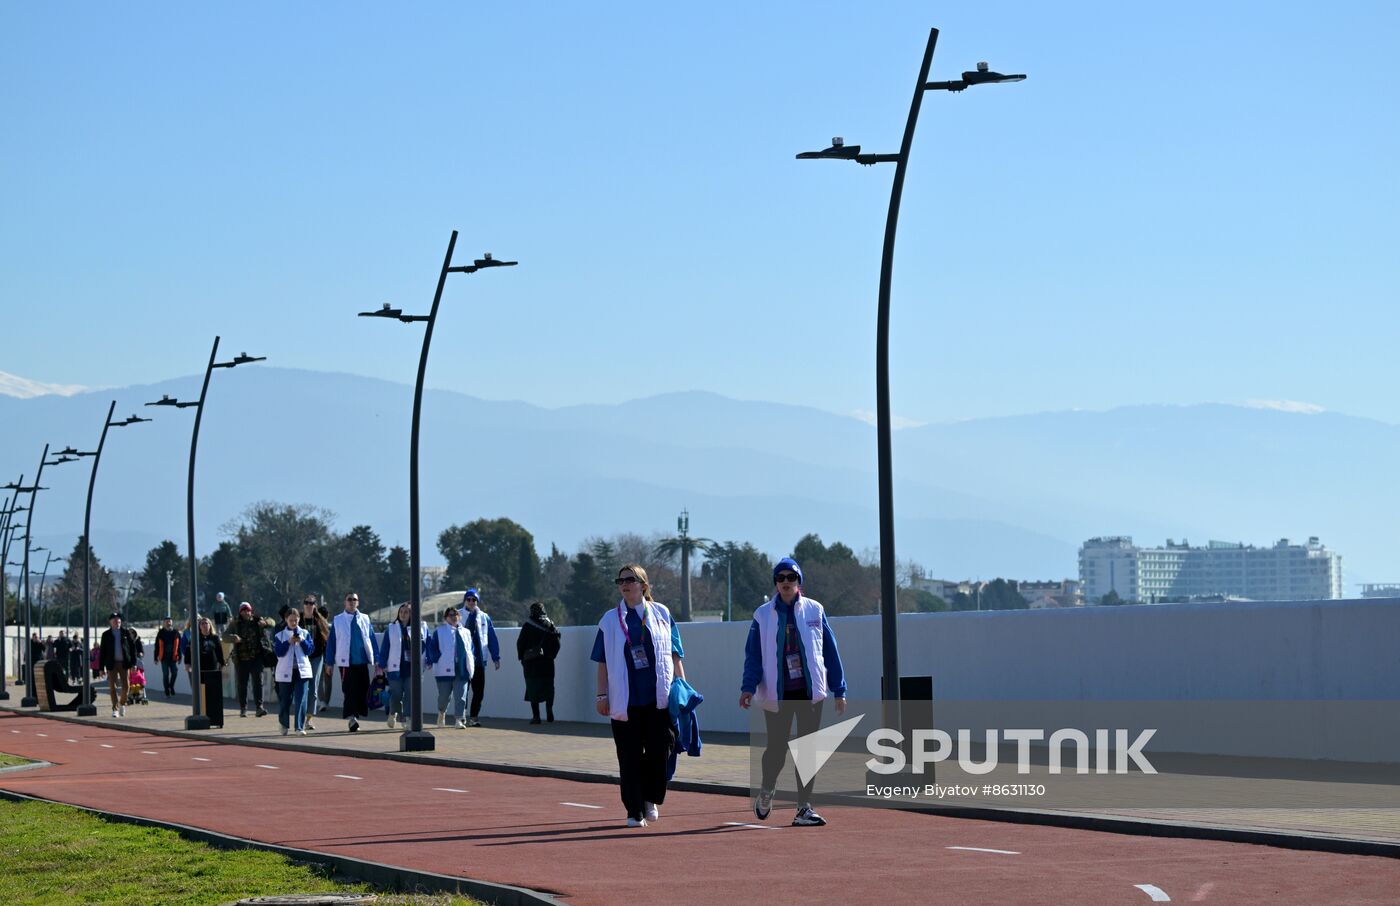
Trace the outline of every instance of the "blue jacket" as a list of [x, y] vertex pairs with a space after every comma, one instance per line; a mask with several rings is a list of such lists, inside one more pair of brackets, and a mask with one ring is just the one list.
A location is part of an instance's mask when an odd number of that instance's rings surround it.
[[[477, 630], [474, 636], [477, 642], [481, 642], [483, 623], [486, 640], [483, 646], [483, 653], [489, 656], [490, 660], [496, 663], [500, 662], [500, 648], [493, 621], [479, 606], [475, 614], [477, 625]], [[469, 619], [472, 615], [471, 611], [463, 607], [461, 611], [460, 626], [470, 628]]]
[[668, 709], [673, 728], [676, 732], [674, 744], [667, 760], [666, 775], [668, 783], [675, 773], [679, 754], [683, 751], [694, 758], [701, 755], [700, 725], [695, 711], [705, 698], [682, 678], [676, 678], [671, 686], [668, 703]]
[[[832, 698], [844, 698], [847, 691], [843, 667], [835, 639], [825, 614], [822, 616], [822, 656], [826, 666], [828, 691]], [[758, 622], [755, 618], [751, 624], [745, 647], [745, 661], [741, 686], [743, 692], [754, 693], [763, 677], [763, 665], [761, 635]]]

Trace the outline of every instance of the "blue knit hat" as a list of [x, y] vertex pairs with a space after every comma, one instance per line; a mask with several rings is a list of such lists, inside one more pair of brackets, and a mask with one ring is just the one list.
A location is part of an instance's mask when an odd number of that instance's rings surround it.
[[477, 587], [470, 587], [465, 591], [463, 600], [464, 604], [467, 598], [474, 598], [481, 599]]
[[803, 584], [803, 573], [796, 560], [790, 557], [785, 557], [776, 564], [773, 569], [773, 577], [775, 586], [777, 581], [777, 576], [781, 571], [790, 570], [797, 574], [799, 585]]

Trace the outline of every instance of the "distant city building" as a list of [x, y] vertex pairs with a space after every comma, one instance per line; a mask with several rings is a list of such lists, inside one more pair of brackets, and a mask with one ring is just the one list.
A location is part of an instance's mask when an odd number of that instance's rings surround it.
[[1400, 583], [1373, 583], [1361, 585], [1363, 598], [1400, 598]]
[[[1080, 592], [1080, 582], [1072, 579], [1064, 579], [1041, 582], [1027, 582], [1008, 580], [1014, 589], [1026, 599], [1031, 609], [1083, 606], [1085, 600]], [[932, 593], [950, 604], [960, 594], [975, 598], [988, 586], [988, 582], [980, 580], [949, 580], [930, 578], [913, 579], [913, 587]]]
[[1205, 547], [1191, 547], [1185, 539], [1178, 543], [1168, 538], [1165, 547], [1139, 548], [1126, 536], [1104, 536], [1086, 541], [1079, 552], [1079, 576], [1085, 600], [1096, 603], [1111, 591], [1124, 601], [1151, 603], [1174, 600], [1242, 598], [1269, 601], [1337, 599], [1342, 597], [1342, 556], [1328, 549], [1312, 536], [1305, 545], [1294, 545], [1286, 538], [1265, 549], [1239, 543], [1212, 541]]

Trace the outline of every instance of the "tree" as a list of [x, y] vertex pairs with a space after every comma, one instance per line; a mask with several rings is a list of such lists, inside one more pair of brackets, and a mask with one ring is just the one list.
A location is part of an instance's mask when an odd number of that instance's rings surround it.
[[520, 546], [522, 539], [533, 549], [534, 541], [530, 533], [512, 520], [503, 517], [495, 519], [478, 519], [464, 526], [451, 526], [439, 535], [437, 548], [448, 561], [445, 583], [452, 588], [461, 588], [480, 583], [489, 577], [497, 588], [508, 594], [515, 593], [520, 563]]
[[1124, 602], [1120, 595], [1114, 590], [1110, 589], [1108, 593], [1102, 596], [1098, 602], [1102, 605], [1122, 605]]
[[216, 593], [223, 592], [232, 614], [236, 615], [239, 602], [250, 597], [244, 577], [239, 547], [233, 542], [225, 541], [202, 563], [200, 572], [203, 582], [203, 592], [200, 608], [206, 615], [211, 614]]
[[569, 557], [558, 549], [552, 542], [550, 555], [541, 563], [541, 575], [544, 595], [550, 597], [562, 600], [572, 572]]
[[515, 597], [518, 601], [527, 602], [537, 596], [541, 568], [538, 555], [531, 540], [521, 537], [518, 542]]
[[163, 617], [167, 571], [170, 575], [170, 597], [173, 609], [178, 610], [183, 602], [188, 602], [189, 573], [188, 559], [181, 554], [178, 546], [174, 541], [166, 540], [150, 550], [146, 556], [144, 569], [141, 574], [141, 583], [148, 596], [159, 600]]
[[[84, 606], [83, 588], [84, 574], [84, 563], [88, 550], [85, 537], [80, 536], [73, 550], [68, 556], [66, 569], [57, 586], [49, 597], [50, 605], [66, 615], [71, 614], [75, 623], [80, 625]], [[89, 579], [90, 583], [91, 615], [96, 625], [103, 625], [107, 614], [117, 609], [119, 599], [115, 583], [94, 550], [91, 554]]]
[[687, 535], [688, 518], [684, 513], [681, 518], [681, 531], [675, 536], [662, 538], [654, 547], [653, 555], [664, 560], [674, 560], [678, 554], [680, 563], [680, 605], [677, 616], [679, 622], [688, 622], [692, 619], [690, 558], [693, 554], [704, 551], [707, 546], [714, 544], [713, 540]]
[[949, 610], [949, 604], [940, 597], [928, 591], [911, 587], [903, 587], [898, 590], [900, 612], [907, 613], [913, 612], [917, 613], [940, 612]]
[[706, 562], [702, 565], [701, 576], [715, 586], [718, 598], [724, 602], [725, 610], [733, 619], [747, 620], [758, 605], [772, 595], [771, 558], [757, 549], [750, 543], [739, 544], [732, 541], [708, 544], [704, 551]]
[[410, 553], [402, 546], [391, 547], [386, 555], [384, 588], [390, 599], [396, 603], [402, 603], [409, 600], [412, 588]]
[[243, 513], [243, 521], [225, 532], [236, 536], [243, 571], [250, 594], [261, 600], [263, 611], [274, 609], [281, 604], [295, 605], [313, 569], [317, 548], [332, 538], [329, 523], [334, 516], [329, 510], [307, 504], [287, 505], [264, 501], [252, 505]]
[[588, 625], [597, 622], [603, 613], [611, 607], [616, 595], [612, 581], [613, 573], [600, 571], [597, 562], [590, 553], [580, 552], [573, 558], [571, 574], [563, 599], [572, 625]]
[[317, 566], [308, 577], [307, 582], [294, 589], [293, 603], [314, 586], [336, 598], [351, 591], [358, 592], [364, 611], [371, 612], [386, 606], [390, 602], [384, 588], [386, 570], [385, 549], [377, 534], [368, 525], [358, 525], [342, 536], [333, 536], [318, 547], [314, 560]]

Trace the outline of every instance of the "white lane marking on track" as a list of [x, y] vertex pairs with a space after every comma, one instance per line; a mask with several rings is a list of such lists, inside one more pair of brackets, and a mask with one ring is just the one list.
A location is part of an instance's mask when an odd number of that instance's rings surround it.
[[22, 731], [12, 729], [11, 732], [17, 734], [18, 734]]
[[78, 741], [77, 739], [69, 738], [65, 741], [71, 743], [77, 743]]
[[268, 769], [279, 769], [278, 766], [265, 764], [255, 764], [255, 767], [259, 768]]
[[357, 780], [361, 780], [364, 778], [354, 775], [336, 774], [335, 777], [343, 779]]
[[980, 852], [998, 854], [1018, 855], [1023, 853], [1016, 851], [1012, 851], [988, 848], [959, 846], [948, 846], [947, 849], [954, 850]]
[[764, 825], [730, 821], [723, 823], [728, 826], [733, 826], [745, 828], [762, 829], [780, 829], [780, 827], [775, 825]]
[[100, 744], [101, 747], [110, 749], [114, 748], [114, 746], [110, 744]]
[[1205, 882], [1200, 886], [1196, 892], [1191, 898], [1191, 902], [1203, 902], [1211, 892], [1215, 886], [1214, 882]]
[[562, 802], [559, 804], [566, 806], [590, 809], [602, 809], [603, 806], [594, 805], [572, 802]]
[[204, 762], [209, 762], [212, 760], [205, 757], [193, 756], [192, 759], [193, 760]]
[[151, 751], [143, 750], [140, 754], [149, 755], [158, 755], [159, 753], [155, 751]]
[[41, 737], [47, 737], [48, 734], [44, 733], [36, 733], [36, 736]]
[[1153, 902], [1171, 902], [1170, 897], [1161, 889], [1155, 885], [1149, 884], [1136, 884], [1135, 887], [1141, 890], [1149, 896]]
[[449, 788], [433, 788], [434, 791], [440, 791], [458, 793], [467, 793], [468, 791], [463, 789]]

